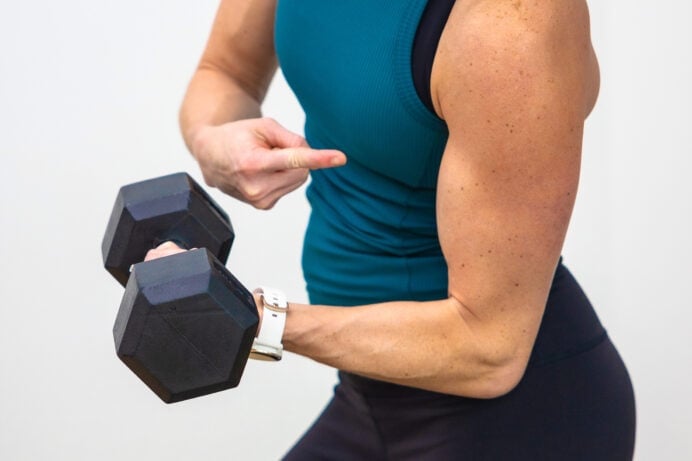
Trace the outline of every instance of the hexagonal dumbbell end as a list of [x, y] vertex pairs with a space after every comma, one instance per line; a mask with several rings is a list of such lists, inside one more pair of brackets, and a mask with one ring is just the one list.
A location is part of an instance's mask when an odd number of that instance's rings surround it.
[[113, 330], [116, 349], [119, 358], [136, 374], [165, 402], [171, 403], [219, 391], [237, 386], [248, 358], [259, 322], [257, 310], [252, 294], [206, 249], [198, 249], [136, 264], [129, 279]]
[[187, 173], [177, 173], [124, 186], [119, 191], [102, 244], [102, 251], [104, 266], [123, 286], [127, 283], [132, 265], [144, 260], [146, 252], [164, 241], [171, 240], [187, 248], [206, 248], [222, 262], [226, 262], [234, 237], [232, 225], [227, 215], [199, 185]]

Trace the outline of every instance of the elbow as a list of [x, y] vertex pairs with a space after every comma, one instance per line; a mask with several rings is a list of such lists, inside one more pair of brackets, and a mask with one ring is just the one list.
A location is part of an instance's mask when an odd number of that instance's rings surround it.
[[462, 397], [477, 399], [494, 399], [502, 397], [510, 393], [518, 386], [522, 379], [526, 370], [526, 362], [517, 360], [504, 364], [492, 364], [484, 363], [482, 366], [483, 371], [475, 373], [475, 376], [466, 375], [462, 377], [458, 376], [451, 378], [451, 385], [445, 386], [439, 391]]
[[491, 354], [477, 355], [474, 360], [466, 362], [467, 366], [449, 376], [448, 385], [441, 391], [462, 397], [478, 399], [495, 399], [506, 395], [513, 391], [522, 381], [528, 365], [528, 355], [516, 353], [511, 355]]
[[[477, 394], [473, 397], [487, 399], [498, 398], [510, 393], [517, 387], [522, 380], [526, 372], [532, 348], [533, 342], [511, 340], [499, 341], [494, 336], [495, 342], [486, 336], [483, 342], [485, 347], [479, 348], [476, 358], [479, 372], [476, 376], [477, 380]], [[487, 347], [493, 343], [494, 347]]]
[[472, 397], [484, 399], [492, 399], [501, 397], [513, 391], [520, 383], [525, 373], [527, 365], [527, 361], [519, 357], [514, 357], [496, 364], [488, 365], [487, 371], [478, 383], [477, 393]]
[[498, 328], [496, 324], [483, 322], [460, 302], [455, 299], [455, 304], [460, 316], [466, 320], [467, 325], [474, 326], [467, 331], [470, 342], [466, 343], [466, 349], [459, 354], [460, 362], [468, 364], [456, 371], [462, 375], [457, 375], [455, 380], [459, 386], [454, 393], [461, 396], [483, 399], [491, 399], [501, 397], [509, 393], [519, 385], [526, 371], [535, 336], [506, 334], [507, 330]]

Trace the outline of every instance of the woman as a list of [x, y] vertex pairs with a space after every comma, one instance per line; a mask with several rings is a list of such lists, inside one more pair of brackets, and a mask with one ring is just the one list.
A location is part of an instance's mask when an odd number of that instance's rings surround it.
[[[264, 210], [312, 177], [307, 193], [312, 209], [304, 244], [303, 266], [312, 305], [289, 303], [283, 335], [284, 348], [339, 369], [340, 382], [330, 405], [285, 459], [507, 459], [610, 460], [631, 459], [634, 441], [634, 401], [627, 371], [579, 286], [561, 263], [560, 254], [577, 190], [584, 121], [596, 101], [599, 83], [598, 65], [590, 41], [588, 10], [584, 0], [462, 0], [330, 1], [316, 0], [222, 0], [202, 61], [190, 84], [181, 112], [182, 133], [208, 184]], [[306, 113], [306, 139], [261, 116], [260, 106], [278, 62]], [[178, 250], [162, 247], [150, 256]]]

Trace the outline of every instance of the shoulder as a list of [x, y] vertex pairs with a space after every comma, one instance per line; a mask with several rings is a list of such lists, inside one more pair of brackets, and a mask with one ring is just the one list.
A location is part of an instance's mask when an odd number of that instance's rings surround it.
[[451, 13], [445, 31], [452, 38], [473, 37], [487, 39], [500, 39], [510, 37], [523, 41], [528, 40], [540, 42], [557, 38], [569, 38], [574, 39], [581, 37], [588, 41], [589, 31], [589, 13], [585, 0], [469, 0], [456, 3]]
[[491, 85], [493, 90], [506, 85], [513, 87], [536, 83], [531, 77], [542, 78], [552, 74], [558, 74], [568, 79], [574, 79], [577, 84], [568, 86], [577, 88], [582, 81], [585, 99], [595, 99], [598, 85], [598, 69], [590, 38], [590, 22], [588, 8], [584, 0], [471, 0], [457, 3], [453, 9], [441, 38], [433, 68], [431, 84], [435, 108], [444, 119], [444, 99], [456, 98], [464, 81], [473, 85]]

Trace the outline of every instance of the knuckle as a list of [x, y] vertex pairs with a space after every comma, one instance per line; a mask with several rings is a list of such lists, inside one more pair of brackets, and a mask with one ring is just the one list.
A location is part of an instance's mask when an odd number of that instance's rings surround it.
[[166, 256], [166, 252], [162, 250], [156, 249], [152, 249], [147, 252], [144, 259], [146, 261], [154, 260]]
[[255, 207], [262, 210], [269, 210], [273, 208], [276, 203], [277, 203], [278, 199], [264, 199], [266, 200], [262, 200], [255, 204]]
[[259, 184], [257, 185], [249, 186], [244, 189], [244, 197], [245, 201], [257, 209], [268, 210], [274, 207], [280, 196], [277, 196], [275, 189]]
[[261, 159], [256, 155], [249, 155], [244, 157], [238, 162], [237, 169], [237, 173], [245, 177], [250, 178], [256, 175], [262, 171], [262, 166]]
[[248, 203], [256, 204], [260, 202], [264, 199], [265, 195], [263, 190], [261, 187], [254, 185], [246, 185], [243, 189], [243, 196]]
[[303, 168], [304, 164], [303, 160], [299, 153], [293, 150], [292, 150], [288, 152], [287, 160], [287, 164], [289, 168], [294, 169]]
[[263, 124], [268, 125], [273, 125], [277, 124], [276, 120], [274, 118], [266, 116], [263, 116], [260, 120]]

